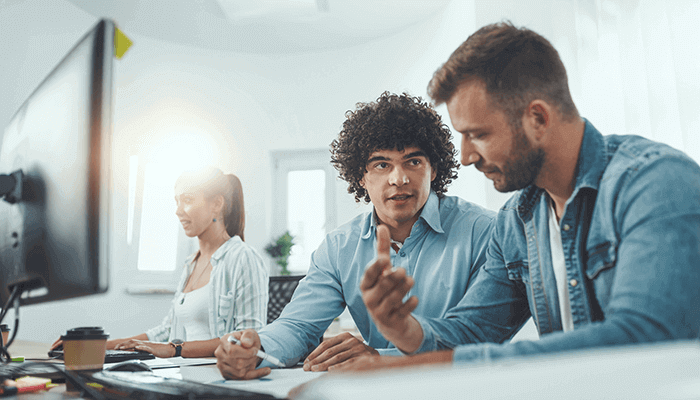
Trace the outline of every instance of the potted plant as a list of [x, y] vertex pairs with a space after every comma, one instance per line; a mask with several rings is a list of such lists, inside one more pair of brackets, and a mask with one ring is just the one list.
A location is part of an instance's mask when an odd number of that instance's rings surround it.
[[274, 241], [266, 246], [265, 250], [270, 257], [272, 257], [281, 268], [280, 275], [290, 275], [288, 268], [287, 270], [288, 260], [291, 250], [294, 245], [293, 240], [293, 236], [287, 231]]

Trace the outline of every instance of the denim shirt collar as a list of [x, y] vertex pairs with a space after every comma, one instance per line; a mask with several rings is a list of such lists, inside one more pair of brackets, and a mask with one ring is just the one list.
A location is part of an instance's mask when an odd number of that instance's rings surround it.
[[[604, 139], [602, 135], [589, 121], [584, 118], [585, 125], [583, 137], [576, 168], [575, 177], [575, 186], [570, 199], [575, 198], [579, 191], [585, 188], [591, 189], [597, 191], [599, 186], [601, 177], [607, 166], [610, 155], [605, 147]], [[532, 212], [533, 207], [534, 207], [544, 190], [534, 185], [531, 185], [522, 190], [518, 200], [518, 210], [520, 215], [524, 217]]]
[[[419, 219], [423, 219], [429, 227], [438, 233], [445, 233], [441, 225], [441, 221], [439, 207], [440, 200], [435, 192], [431, 190], [428, 198], [421, 212]], [[369, 224], [365, 224], [362, 236], [363, 239], [369, 239], [375, 231], [377, 226], [377, 221], [376, 210], [373, 208], [370, 218]]]

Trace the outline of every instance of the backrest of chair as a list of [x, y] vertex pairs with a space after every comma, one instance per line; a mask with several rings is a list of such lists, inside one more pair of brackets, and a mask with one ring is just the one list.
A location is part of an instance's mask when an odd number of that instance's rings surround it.
[[278, 318], [284, 308], [289, 302], [299, 282], [305, 275], [297, 275], [293, 276], [271, 276], [269, 280], [269, 297], [267, 313], [267, 322], [268, 324]]

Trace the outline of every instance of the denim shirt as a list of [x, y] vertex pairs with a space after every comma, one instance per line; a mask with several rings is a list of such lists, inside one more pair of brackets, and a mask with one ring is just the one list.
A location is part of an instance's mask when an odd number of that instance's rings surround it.
[[[317, 346], [329, 324], [347, 308], [366, 343], [383, 354], [400, 354], [398, 350], [379, 333], [363, 302], [359, 286], [366, 267], [376, 256], [376, 215], [368, 212], [355, 218], [327, 235], [324, 241], [312, 255], [310, 268], [306, 277], [300, 281], [291, 301], [284, 309], [279, 318], [259, 331], [261, 343], [266, 352], [276, 357], [287, 365], [293, 365], [311, 352]], [[419, 303], [413, 314], [441, 318], [462, 299], [477, 272], [486, 260], [486, 252], [495, 213], [456, 197], [446, 196], [439, 198], [432, 190], [419, 217], [398, 253], [391, 249], [392, 265], [405, 268], [408, 274], [414, 277], [415, 283], [408, 295], [417, 295]], [[263, 361], [259, 367], [272, 366], [269, 362]]]
[[[587, 120], [575, 175], [575, 189], [567, 201], [560, 223], [574, 331], [563, 333], [549, 245], [548, 212], [549, 197], [544, 190], [531, 185], [515, 194], [498, 213], [487, 253], [487, 261], [462, 301], [442, 319], [418, 317], [425, 335], [418, 352], [454, 348], [454, 361], [488, 360], [522, 355], [634, 343], [698, 338], [700, 330], [700, 167], [685, 154], [668, 146], [636, 136], [602, 136]], [[540, 334], [540, 340], [504, 343], [516, 333], [531, 315]]]

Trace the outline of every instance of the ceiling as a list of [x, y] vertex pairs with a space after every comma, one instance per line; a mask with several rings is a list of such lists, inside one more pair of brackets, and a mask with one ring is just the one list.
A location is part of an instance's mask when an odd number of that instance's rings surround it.
[[354, 46], [395, 34], [427, 19], [444, 10], [449, 0], [203, 0], [66, 0], [96, 17], [107, 17], [113, 19], [126, 34], [132, 33], [166, 41], [203, 48], [252, 53], [285, 53], [327, 50]]

